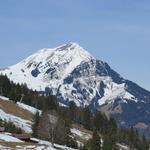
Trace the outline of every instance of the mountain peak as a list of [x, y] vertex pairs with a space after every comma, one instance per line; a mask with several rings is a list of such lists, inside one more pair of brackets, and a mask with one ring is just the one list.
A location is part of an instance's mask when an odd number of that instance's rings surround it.
[[[4, 70], [3, 73], [8, 75], [10, 79], [17, 83], [22, 83], [22, 80], [26, 81], [28, 85], [28, 87], [33, 89], [40, 90], [44, 90], [46, 86], [50, 87], [52, 86], [58, 89], [58, 85], [62, 84], [63, 80], [79, 65], [83, 62], [85, 62], [89, 61], [93, 59], [92, 55], [82, 48], [79, 44], [74, 42], [71, 42], [66, 44], [59, 46], [55, 48], [44, 48], [38, 51], [25, 59], [17, 64], [13, 66], [10, 66], [9, 69]], [[19, 81], [17, 77], [18, 76], [19, 77], [20, 75], [24, 77]], [[51, 79], [51, 83], [49, 83], [48, 79]], [[35, 83], [30, 84], [31, 81]]]
[[64, 45], [67, 45], [71, 47], [82, 47], [78, 44], [80, 43], [74, 42], [69, 42]]
[[71, 52], [76, 52], [84, 54], [83, 53], [86, 55], [89, 55], [86, 57], [92, 57], [92, 55], [88, 52], [81, 46], [77, 43], [75, 42], [68, 42], [70, 43], [66, 43], [62, 45], [58, 46], [54, 48], [44, 48], [39, 50], [38, 53], [39, 55], [39, 53], [43, 55], [42, 53], [47, 53], [47, 56], [51, 54], [52, 53], [57, 53], [55, 52], [60, 53], [62, 53], [66, 51], [67, 53], [70, 52], [72, 53], [70, 54], [75, 54]]
[[93, 56], [89, 53], [77, 43], [73, 42], [69, 42], [69, 43], [64, 44], [54, 48], [45, 48], [41, 49], [37, 52], [25, 59], [23, 62], [31, 63], [32, 62], [40, 63], [41, 62], [48, 62], [50, 60], [53, 62], [58, 63], [63, 62], [68, 60], [68, 61], [76, 59], [76, 60], [80, 60], [79, 62], [93, 58]]
[[77, 43], [75, 42], [71, 42], [64, 44], [53, 49], [60, 51], [72, 51], [85, 52], [87, 54], [88, 53], [90, 55], [84, 48]]
[[[99, 109], [104, 112], [111, 115], [118, 116], [120, 125], [128, 125], [132, 124], [133, 126], [140, 121], [140, 122], [149, 123], [150, 125], [149, 113], [150, 115], [150, 93], [132, 82], [124, 79], [107, 64], [99, 60], [94, 59], [88, 52], [77, 43], [71, 42], [66, 44], [59, 46], [55, 48], [45, 48], [40, 50], [17, 64], [6, 69], [0, 70], [0, 74], [6, 74], [10, 80], [16, 83], [26, 83], [29, 88], [34, 90], [41, 91], [47, 91], [51, 92], [58, 97], [60, 102], [66, 105], [70, 101], [74, 101], [78, 107], [82, 107], [88, 105], [92, 111]], [[130, 116], [127, 120], [126, 116]], [[131, 112], [127, 110], [132, 110]]]
[[70, 43], [66, 43], [62, 45], [52, 48], [43, 48], [38, 51], [38, 53], [52, 52], [55, 51], [60, 51], [73, 50], [78, 50], [76, 49], [80, 50], [84, 50], [78, 43], [74, 42], [68, 42]]
[[57, 47], [65, 47], [63, 46], [70, 47], [75, 47], [73, 48], [78, 47], [82, 47], [76, 42], [69, 42], [64, 44], [60, 46]]

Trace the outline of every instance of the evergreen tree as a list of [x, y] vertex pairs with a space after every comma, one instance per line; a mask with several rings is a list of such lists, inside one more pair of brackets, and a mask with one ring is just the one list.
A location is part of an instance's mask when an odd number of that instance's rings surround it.
[[77, 144], [76, 140], [72, 139], [73, 138], [68, 138], [66, 144], [67, 146], [73, 148], [77, 149], [78, 148], [78, 144]]
[[95, 130], [93, 133], [92, 139], [91, 139], [80, 149], [85, 150], [101, 150], [102, 149], [101, 145], [102, 147], [101, 143], [101, 139], [97, 131]]
[[38, 135], [38, 127], [40, 119], [40, 116], [38, 110], [35, 115], [34, 115], [32, 129], [32, 135], [35, 137], [39, 136]]
[[145, 136], [143, 134], [141, 141], [142, 139], [141, 147], [142, 149], [140, 150], [148, 150], [149, 148], [149, 143]]
[[91, 144], [90, 143], [91, 147], [91, 150], [101, 150], [101, 140], [99, 135], [97, 131], [94, 131], [93, 133], [93, 137], [90, 142]]
[[16, 127], [12, 122], [7, 122], [0, 120], [0, 126], [1, 126], [5, 128], [5, 132], [15, 133], [18, 134], [22, 133], [22, 132], [21, 128]]
[[110, 150], [114, 148], [116, 144], [117, 134], [117, 127], [116, 122], [113, 118], [109, 118], [111, 119], [108, 121], [106, 128], [105, 126], [105, 131], [103, 135], [103, 139], [104, 141], [103, 146], [103, 150]]
[[90, 130], [92, 127], [92, 115], [89, 109], [89, 107], [85, 107], [84, 109], [83, 107], [82, 118], [82, 123], [85, 128]]
[[70, 101], [69, 104], [69, 112], [68, 112], [70, 120], [71, 120], [75, 123], [77, 119], [76, 118], [76, 113], [77, 107], [74, 101]]
[[9, 91], [10, 93], [11, 88], [11, 84], [8, 78], [6, 77], [8, 76], [4, 76], [0, 75], [0, 94], [4, 96], [8, 96]]
[[108, 130], [105, 130], [107, 125], [108, 125], [108, 120], [106, 116], [104, 116], [106, 115], [100, 112], [101, 111], [96, 111], [94, 117], [94, 128], [102, 134], [106, 132]]
[[52, 95], [49, 95], [45, 97], [45, 108], [48, 110], [57, 110], [58, 106], [58, 104], [56, 96]]

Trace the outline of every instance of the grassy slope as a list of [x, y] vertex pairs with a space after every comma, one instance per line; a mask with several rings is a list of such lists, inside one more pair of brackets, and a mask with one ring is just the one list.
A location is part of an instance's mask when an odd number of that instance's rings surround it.
[[28, 111], [23, 109], [18, 106], [13, 102], [11, 101], [7, 101], [0, 99], [0, 109], [1, 109], [5, 112], [9, 114], [11, 114], [15, 116], [19, 117], [23, 119], [30, 120], [33, 118], [33, 114]]

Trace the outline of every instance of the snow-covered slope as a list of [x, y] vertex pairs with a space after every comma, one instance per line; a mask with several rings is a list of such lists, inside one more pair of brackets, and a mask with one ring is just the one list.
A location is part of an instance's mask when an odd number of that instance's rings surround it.
[[23, 130], [28, 133], [31, 133], [32, 132], [31, 125], [32, 127], [32, 122], [28, 120], [23, 119], [19, 117], [17, 117], [11, 114], [6, 113], [2, 110], [0, 108], [0, 119], [1, 119], [7, 122], [11, 122], [15, 125]]
[[20, 140], [15, 137], [14, 137], [9, 133], [0, 133], [0, 143], [1, 141], [10, 142], [24, 142]]
[[17, 102], [17, 105], [23, 109], [28, 111], [32, 113], [32, 114], [36, 114], [38, 112], [40, 115], [42, 112], [42, 111], [30, 106], [20, 102]]
[[[150, 104], [150, 92], [140, 87], [134, 83], [130, 81], [125, 79], [113, 70], [111, 68], [108, 64], [102, 61], [94, 59], [94, 57], [76, 43], [69, 43], [52, 49], [46, 48], [42, 49], [15, 65], [11, 66], [6, 69], [1, 70], [0, 73], [5, 74], [9, 77], [9, 79], [17, 83], [26, 83], [28, 87], [34, 89], [38, 91], [42, 91], [51, 92], [57, 96], [61, 104], [67, 105], [69, 101], [74, 101], [79, 107], [82, 106], [89, 105], [92, 110], [100, 109], [106, 112], [106, 111], [118, 118], [119, 124], [133, 125], [139, 122], [145, 122], [146, 124], [150, 124], [150, 120], [148, 116], [150, 112], [150, 107], [148, 107]], [[143, 119], [139, 116], [144, 116]], [[127, 111], [130, 109], [133, 111]]]
[[7, 68], [6, 70], [2, 71], [3, 74], [7, 74], [9, 78], [15, 82], [20, 83], [25, 83], [29, 86], [27, 87], [38, 90], [45, 90], [46, 87], [52, 87], [56, 90], [57, 89], [59, 85], [63, 83], [63, 79], [71, 73], [75, 67], [79, 65], [81, 62], [90, 60], [92, 56], [77, 44], [75, 43], [69, 43], [56, 48], [51, 49], [45, 48], [40, 50], [36, 53], [30, 56], [19, 63], [13, 66]]
[[92, 138], [92, 135], [88, 133], [81, 131], [75, 128], [73, 128], [69, 131], [72, 131], [70, 132], [76, 136], [78, 136], [82, 139], [87, 141]]
[[[26, 143], [20, 140], [15, 137], [10, 133], [0, 133], [0, 145], [0, 150], [77, 150], [66, 146], [56, 144], [52, 145], [52, 143], [38, 139], [34, 138], [29, 138], [33, 141], [37, 143], [38, 144], [32, 143]], [[1, 142], [5, 142], [5, 144], [8, 144], [6, 148], [6, 146], [2, 146], [1, 144], [2, 144]], [[8, 146], [9, 145], [11, 146]]]
[[[38, 111], [41, 115], [41, 111], [36, 109], [36, 108], [29, 106], [25, 104], [19, 102], [16, 104], [12, 101], [8, 100], [9, 98], [1, 96], [0, 97], [0, 119], [6, 122], [10, 122], [14, 124], [17, 127], [21, 128], [24, 132], [28, 133], [32, 133], [32, 124], [33, 114], [34, 114]], [[13, 110], [10, 109], [15, 109], [15, 114]], [[27, 115], [29, 117], [24, 117]], [[6, 107], [8, 108], [5, 108]]]

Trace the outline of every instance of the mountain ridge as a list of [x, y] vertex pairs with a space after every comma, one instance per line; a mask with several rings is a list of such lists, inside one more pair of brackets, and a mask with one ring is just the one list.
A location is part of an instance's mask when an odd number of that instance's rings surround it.
[[[15, 65], [11, 66], [5, 70], [0, 70], [0, 73], [5, 74], [9, 77], [8, 78], [16, 83], [26, 83], [29, 88], [39, 91], [45, 91], [50, 92], [57, 96], [60, 102], [67, 105], [69, 101], [74, 101], [78, 107], [90, 106], [91, 110], [94, 111], [98, 109], [108, 113], [110, 117], [112, 115], [118, 119], [119, 124], [127, 126], [135, 125], [140, 122], [142, 122], [149, 126], [150, 122], [150, 119], [147, 119], [150, 112], [150, 108], [146, 105], [150, 106], [150, 92], [141, 87], [135, 83], [124, 78], [119, 74], [112, 69], [107, 63], [100, 60], [94, 59], [94, 57], [76, 43], [69, 43], [57, 47], [52, 49], [46, 48], [42, 49]], [[129, 114], [131, 119], [126, 119]], [[143, 118], [140, 117], [142, 115], [144, 115]], [[130, 108], [130, 111], [127, 110]], [[139, 117], [136, 114], [140, 115]]]

